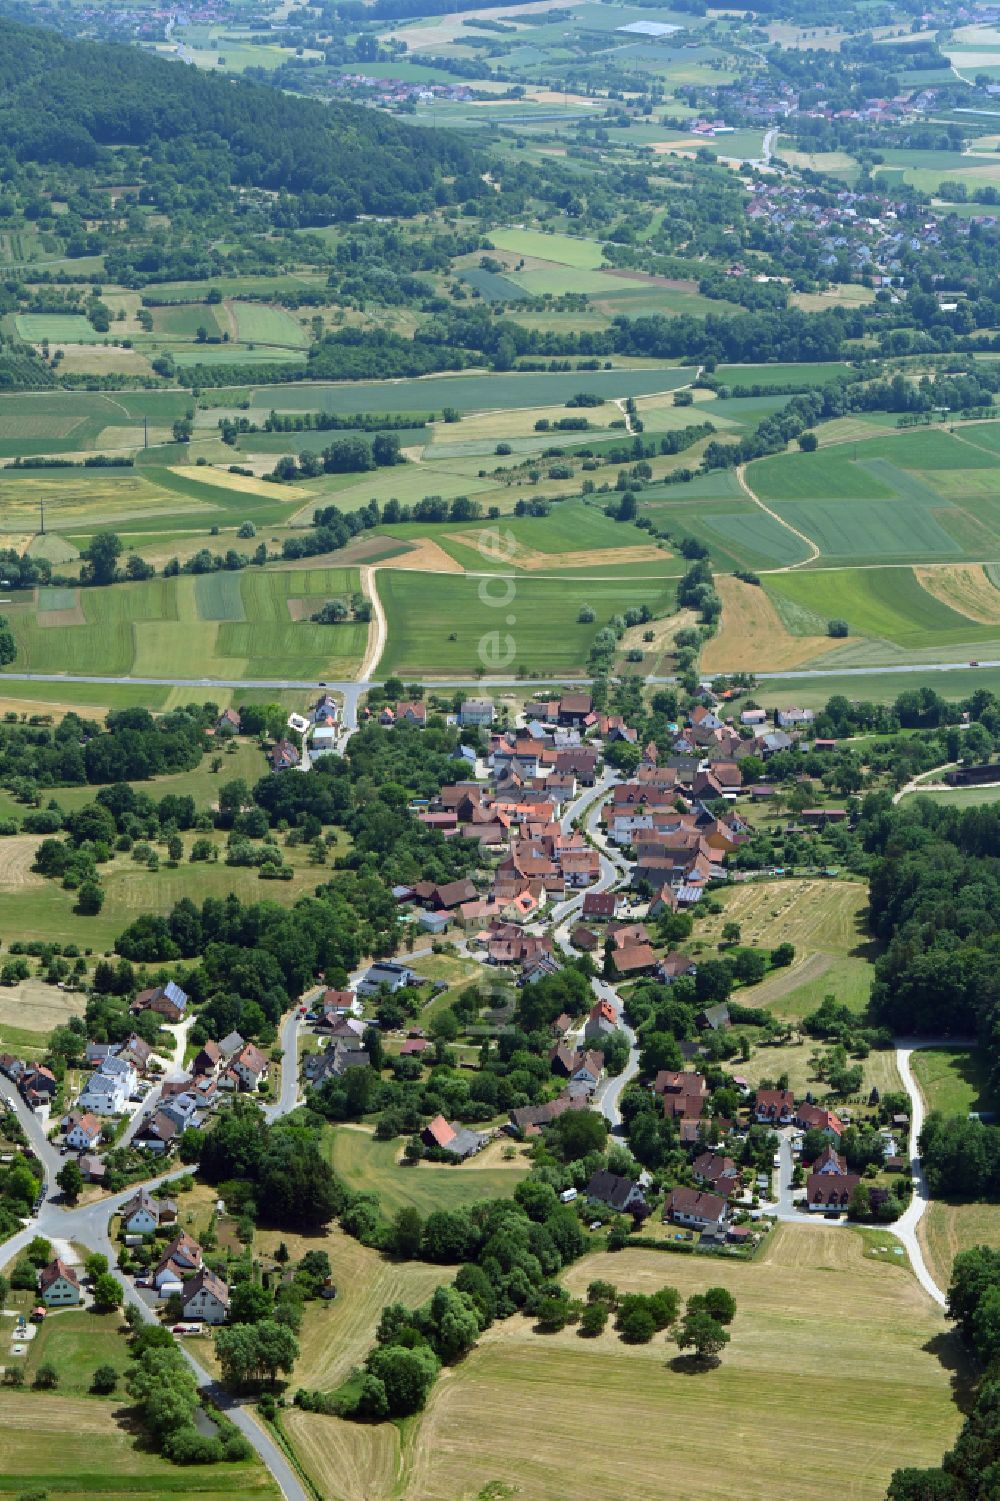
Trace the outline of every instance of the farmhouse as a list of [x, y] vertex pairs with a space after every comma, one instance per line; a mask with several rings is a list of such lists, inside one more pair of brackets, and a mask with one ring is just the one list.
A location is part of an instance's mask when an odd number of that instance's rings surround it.
[[487, 1136], [462, 1127], [455, 1127], [448, 1123], [443, 1116], [439, 1115], [433, 1119], [421, 1133], [421, 1137], [426, 1147], [442, 1149], [460, 1159], [464, 1160], [480, 1151], [487, 1142]]

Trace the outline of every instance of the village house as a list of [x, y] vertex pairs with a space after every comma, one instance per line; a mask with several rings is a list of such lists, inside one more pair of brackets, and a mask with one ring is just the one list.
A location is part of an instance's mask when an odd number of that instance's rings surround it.
[[66, 1145], [77, 1151], [82, 1152], [91, 1149], [100, 1141], [102, 1128], [100, 1119], [95, 1114], [85, 1113], [77, 1120], [67, 1132], [65, 1137]]
[[722, 1196], [705, 1190], [682, 1186], [673, 1188], [668, 1195], [664, 1210], [664, 1220], [702, 1231], [717, 1231], [725, 1224], [727, 1213], [727, 1202]]
[[275, 744], [270, 753], [271, 768], [275, 772], [280, 772], [295, 768], [300, 764], [301, 758], [300, 753], [295, 745], [287, 739], [282, 739]]
[[756, 1122], [774, 1125], [784, 1125], [791, 1124], [796, 1115], [794, 1094], [788, 1089], [758, 1089], [755, 1098], [754, 1111]]
[[796, 1108], [795, 1124], [806, 1130], [812, 1129], [820, 1131], [830, 1141], [839, 1142], [844, 1130], [843, 1124], [834, 1112], [810, 1103], [803, 1103]]
[[601, 1039], [605, 1035], [617, 1031], [619, 1023], [617, 1013], [611, 1002], [606, 999], [600, 999], [591, 1010], [584, 1027], [584, 1037], [587, 1042]]
[[461, 727], [489, 727], [493, 722], [495, 710], [493, 699], [486, 697], [472, 697], [464, 700], [461, 704], [458, 717]]
[[177, 1218], [177, 1206], [175, 1201], [167, 1199], [157, 1199], [146, 1190], [140, 1190], [121, 1208], [121, 1221], [123, 1230], [131, 1234], [151, 1234], [163, 1225], [175, 1223]]
[[269, 1066], [267, 1058], [251, 1043], [247, 1043], [231, 1058], [227, 1072], [234, 1075], [241, 1088], [247, 1090], [256, 1090], [262, 1081], [267, 1077]]
[[620, 1213], [642, 1214], [649, 1211], [642, 1188], [630, 1179], [606, 1170], [598, 1170], [590, 1178], [586, 1191], [588, 1202], [603, 1204]]
[[165, 985], [146, 989], [137, 994], [131, 1008], [136, 1013], [149, 1009], [164, 1017], [170, 1023], [177, 1023], [183, 1019], [189, 999], [188, 995], [175, 982], [171, 981]]
[[75, 1270], [60, 1258], [57, 1257], [38, 1273], [38, 1287], [42, 1302], [48, 1307], [58, 1307], [75, 1306], [81, 1302], [82, 1294], [79, 1278]]
[[741, 1178], [735, 1162], [731, 1157], [713, 1151], [705, 1151], [697, 1156], [692, 1164], [692, 1170], [697, 1182], [706, 1186], [713, 1192], [719, 1194], [727, 1199], [740, 1190]]
[[372, 965], [358, 984], [358, 993], [365, 996], [377, 994], [383, 986], [392, 994], [407, 986], [419, 984], [420, 977], [405, 965], [394, 961], [382, 960]]
[[223, 1323], [228, 1316], [230, 1303], [229, 1289], [225, 1281], [207, 1268], [203, 1268], [184, 1287], [182, 1308], [183, 1317], [188, 1320], [196, 1320], [215, 1325]]

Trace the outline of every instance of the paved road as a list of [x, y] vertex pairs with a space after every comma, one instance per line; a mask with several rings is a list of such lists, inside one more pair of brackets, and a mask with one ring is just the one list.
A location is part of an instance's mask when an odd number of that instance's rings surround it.
[[621, 1128], [620, 1098], [624, 1088], [638, 1075], [640, 1058], [637, 1036], [622, 1016], [623, 1001], [610, 983], [595, 976], [590, 983], [597, 999], [609, 1001], [617, 1012], [619, 1029], [625, 1034], [629, 1043], [629, 1055], [627, 1063], [622, 1072], [615, 1076], [606, 1076], [594, 1094], [593, 1106], [604, 1115], [613, 1132]]
[[296, 1109], [300, 1102], [300, 1086], [298, 1064], [299, 1035], [302, 1020], [297, 1005], [283, 1020], [280, 1031], [280, 1045], [282, 1049], [281, 1076], [281, 1087], [278, 1100], [264, 1107], [265, 1118], [273, 1120]]

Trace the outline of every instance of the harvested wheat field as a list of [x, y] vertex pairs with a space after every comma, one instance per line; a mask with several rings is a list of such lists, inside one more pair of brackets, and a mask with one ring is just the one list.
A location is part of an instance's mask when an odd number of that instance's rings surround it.
[[[262, 497], [274, 500], [277, 493], [282, 502], [291, 502], [297, 500], [310, 501], [315, 505], [320, 503], [317, 498], [301, 486], [283, 484], [278, 491], [275, 485], [256, 478], [232, 474], [227, 469], [207, 466], [172, 466], [169, 472], [195, 484], [201, 483], [209, 486]], [[274, 456], [270, 455], [270, 462], [273, 469]]]
[[720, 630], [706, 644], [701, 653], [701, 667], [707, 674], [722, 671], [791, 669], [812, 661], [835, 648], [836, 643], [824, 636], [797, 636], [788, 631], [774, 604], [762, 587], [746, 583], [731, 576], [716, 575], [715, 586], [723, 601]]
[[45, 884], [44, 878], [31, 869], [40, 840], [38, 835], [25, 834], [6, 837], [0, 840], [0, 889], [21, 889], [31, 886], [40, 887]]
[[372, 1425], [348, 1422], [338, 1418], [293, 1409], [283, 1414], [282, 1425], [291, 1440], [300, 1463], [322, 1496], [332, 1501], [375, 1501], [395, 1495], [400, 1472], [400, 1431], [391, 1423]]
[[920, 586], [940, 601], [964, 616], [982, 624], [991, 625], [1000, 623], [1000, 591], [992, 581], [982, 565], [970, 563], [932, 567], [916, 567], [914, 572]]
[[82, 1014], [83, 1005], [80, 997], [36, 978], [0, 990], [0, 1025], [37, 1032], [48, 1032], [67, 1021], [70, 1016]]
[[437, 542], [427, 539], [421, 539], [405, 552], [401, 552], [394, 556], [387, 557], [377, 563], [379, 569], [415, 571], [434, 573], [463, 574], [465, 570], [462, 565], [449, 555]]
[[[731, 1341], [718, 1366], [693, 1370], [664, 1334], [646, 1346], [624, 1346], [611, 1328], [594, 1340], [582, 1340], [574, 1328], [540, 1337], [525, 1318], [495, 1325], [461, 1364], [441, 1374], [424, 1415], [405, 1444], [407, 1501], [449, 1501], [473, 1497], [498, 1480], [532, 1501], [601, 1501], [627, 1495], [635, 1501], [658, 1501], [666, 1487], [692, 1501], [718, 1501], [732, 1478], [732, 1452], [739, 1452], [739, 1492], [746, 1501], [769, 1501], [777, 1475], [793, 1467], [799, 1501], [825, 1501], [837, 1494], [859, 1501], [881, 1501], [894, 1466], [936, 1464], [962, 1422], [950, 1388], [959, 1352], [941, 1311], [925, 1296], [903, 1259], [866, 1257], [864, 1240], [850, 1229], [780, 1226], [755, 1264], [682, 1257], [638, 1249], [586, 1257], [561, 1278], [572, 1294], [582, 1295], [591, 1279], [607, 1278], [625, 1292], [674, 1285], [685, 1297], [712, 1284], [725, 1284], [738, 1300]], [[576, 1463], [566, 1463], [570, 1437]]]

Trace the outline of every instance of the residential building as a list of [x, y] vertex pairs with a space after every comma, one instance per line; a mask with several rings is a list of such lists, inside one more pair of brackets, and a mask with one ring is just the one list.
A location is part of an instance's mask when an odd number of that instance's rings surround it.
[[757, 1122], [775, 1125], [790, 1125], [796, 1116], [794, 1093], [786, 1089], [758, 1089], [755, 1098], [754, 1111]]
[[74, 1150], [82, 1152], [93, 1148], [100, 1140], [102, 1127], [100, 1119], [94, 1114], [86, 1113], [74, 1124], [66, 1134], [65, 1143]]
[[223, 1323], [228, 1315], [230, 1303], [229, 1289], [225, 1281], [206, 1268], [204, 1268], [184, 1286], [182, 1310], [185, 1319], [198, 1320], [215, 1325]]
[[819, 1130], [830, 1141], [839, 1142], [843, 1134], [844, 1127], [838, 1116], [834, 1112], [810, 1103], [803, 1103], [796, 1108], [795, 1124], [805, 1129]]
[[39, 1272], [38, 1287], [42, 1302], [48, 1307], [62, 1307], [78, 1305], [81, 1301], [81, 1290], [79, 1278], [75, 1270], [60, 1258], [57, 1257]]
[[237, 1077], [242, 1088], [249, 1090], [256, 1090], [261, 1082], [267, 1075], [269, 1066], [267, 1058], [251, 1043], [246, 1043], [230, 1061], [229, 1068]]
[[852, 1194], [862, 1181], [859, 1174], [848, 1172], [812, 1172], [807, 1181], [807, 1204], [810, 1212], [843, 1212], [849, 1207]]
[[708, 1191], [687, 1187], [675, 1187], [669, 1192], [664, 1211], [664, 1219], [703, 1231], [718, 1230], [724, 1225], [727, 1213], [727, 1202], [722, 1196]]
[[463, 727], [483, 727], [490, 726], [493, 722], [495, 710], [493, 699], [486, 697], [474, 697], [463, 700], [459, 712], [459, 724]]
[[151, 988], [138, 992], [131, 1009], [136, 1012], [150, 1009], [161, 1015], [170, 1023], [176, 1023], [182, 1020], [185, 1014], [189, 999], [188, 995], [175, 982], [171, 981], [165, 985]]
[[586, 1190], [588, 1202], [602, 1203], [620, 1213], [644, 1213], [648, 1208], [643, 1191], [639, 1185], [628, 1178], [606, 1170], [599, 1170], [592, 1175]]
[[375, 994], [384, 986], [391, 994], [407, 986], [418, 984], [420, 977], [405, 965], [394, 961], [382, 960], [372, 965], [358, 984], [358, 993], [365, 996]]
[[154, 1232], [163, 1225], [177, 1222], [177, 1206], [174, 1200], [154, 1198], [147, 1190], [139, 1190], [121, 1209], [122, 1228], [129, 1234], [148, 1234]]

